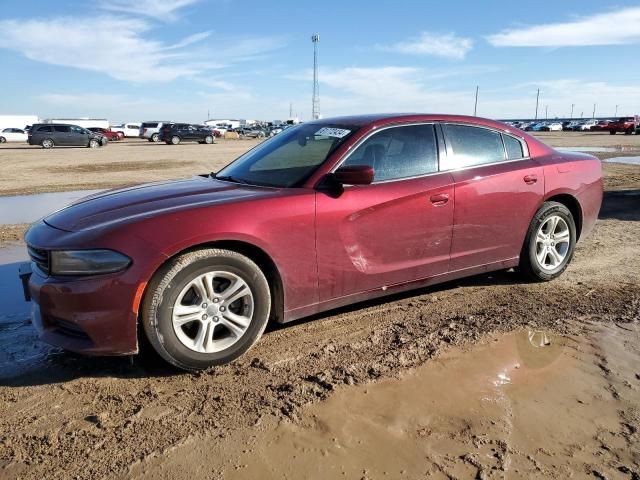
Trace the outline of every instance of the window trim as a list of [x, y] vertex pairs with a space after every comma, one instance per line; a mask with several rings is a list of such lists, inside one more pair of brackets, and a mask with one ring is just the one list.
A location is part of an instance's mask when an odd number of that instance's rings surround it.
[[369, 185], [375, 185], [401, 181], [409, 180], [442, 173], [440, 169], [440, 160], [442, 155], [443, 147], [441, 144], [442, 140], [439, 134], [437, 121], [427, 121], [425, 122], [420, 122], [398, 123], [390, 124], [379, 128], [375, 128], [350, 147], [349, 150], [328, 173], [333, 173], [342, 166], [357, 149], [365, 142], [374, 135], [382, 131], [394, 128], [398, 128], [412, 126], [416, 126], [433, 125], [434, 129], [434, 136], [436, 143], [437, 171], [406, 177], [391, 179], [376, 181], [375, 180]]
[[[456, 125], [479, 128], [485, 129], [501, 135], [501, 140], [504, 152], [504, 159], [502, 160], [492, 162], [466, 166], [458, 168], [440, 169], [439, 172], [455, 172], [469, 169], [502, 164], [531, 159], [528, 146], [525, 140], [509, 132], [500, 130], [492, 127], [470, 123], [442, 121], [440, 123], [442, 127], [446, 125]], [[503, 135], [507, 135], [520, 142], [523, 150], [523, 157], [516, 159], [508, 159], [508, 157], [504, 140]], [[446, 146], [446, 157], [453, 156], [453, 150], [448, 139], [444, 127], [442, 131]]]
[[[393, 123], [379, 128], [375, 128], [350, 147], [348, 152], [346, 152], [328, 173], [334, 173], [353, 153], [359, 146], [375, 134], [386, 129], [406, 126], [423, 125], [434, 125], [436, 135], [438, 160], [438, 171], [415, 176], [388, 180], [374, 181], [371, 185], [416, 179], [439, 174], [462, 171], [472, 168], [477, 168], [527, 160], [531, 160], [528, 145], [524, 139], [510, 132], [487, 126], [473, 123], [444, 121], [440, 120], [432, 120], [423, 122]], [[469, 166], [453, 169], [442, 169], [442, 160], [449, 156], [449, 142], [443, 128], [446, 124], [467, 126], [486, 129], [492, 131], [501, 135], [501, 139], [505, 153], [505, 159], [500, 161]], [[523, 158], [508, 160], [504, 141], [503, 135], [507, 135], [520, 142], [523, 150]], [[350, 187], [350, 185], [345, 185], [345, 187]]]

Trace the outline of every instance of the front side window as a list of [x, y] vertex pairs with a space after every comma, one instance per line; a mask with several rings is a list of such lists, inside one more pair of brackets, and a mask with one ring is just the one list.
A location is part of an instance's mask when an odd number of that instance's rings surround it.
[[292, 187], [300, 184], [319, 167], [336, 149], [356, 132], [358, 128], [353, 126], [304, 124], [288, 130], [260, 144], [217, 173], [215, 178], [249, 184], [279, 187]]
[[432, 173], [438, 171], [438, 162], [437, 145], [434, 126], [430, 125], [411, 125], [394, 127], [383, 130], [373, 135], [363, 142], [348, 158], [343, 165], [368, 165], [374, 169], [374, 182], [412, 177]]
[[81, 127], [77, 126], [72, 126], [71, 129], [72, 132], [78, 134], [83, 134], [92, 133], [87, 130]]
[[465, 125], [444, 124], [443, 127], [447, 141], [451, 150], [443, 163], [442, 170], [457, 169], [477, 165], [492, 163], [505, 160], [505, 151], [500, 133], [484, 128]]

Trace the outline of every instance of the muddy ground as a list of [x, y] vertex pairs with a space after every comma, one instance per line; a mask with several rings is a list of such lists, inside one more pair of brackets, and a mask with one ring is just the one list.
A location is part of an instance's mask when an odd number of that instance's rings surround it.
[[[524, 283], [514, 271], [483, 275], [348, 308], [285, 326], [272, 326], [253, 350], [232, 364], [194, 375], [171, 370], [151, 354], [134, 359], [115, 358], [91, 359], [67, 354], [38, 344], [24, 317], [0, 325], [0, 478], [489, 478], [640, 478], [640, 232], [640, 166], [606, 165], [608, 191], [595, 232], [580, 243], [573, 262], [561, 278], [546, 284]], [[603, 135], [603, 142], [626, 137]]]

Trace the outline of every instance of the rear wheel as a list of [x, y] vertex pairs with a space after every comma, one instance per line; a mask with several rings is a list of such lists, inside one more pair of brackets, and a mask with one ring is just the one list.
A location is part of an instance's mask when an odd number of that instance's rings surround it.
[[159, 140], [159, 134], [157, 133], [152, 134], [150, 141], [151, 140], [153, 142], [158, 142]]
[[53, 148], [55, 144], [53, 140], [51, 138], [47, 138], [43, 140], [42, 140], [41, 144], [43, 148], [48, 149]]
[[172, 260], [156, 274], [150, 283], [143, 302], [142, 321], [145, 333], [155, 350], [168, 362], [180, 368], [194, 370], [227, 363], [237, 358], [251, 348], [261, 336], [268, 321], [271, 302], [269, 287], [265, 276], [256, 264], [248, 258], [234, 251], [218, 249], [204, 249], [182, 255]]
[[630, 129], [625, 130], [625, 134], [627, 135], [631, 135], [632, 134], [634, 129], [632, 128], [628, 128]]
[[545, 202], [534, 216], [528, 230], [520, 257], [520, 263], [519, 267], [523, 274], [534, 281], [549, 281], [559, 276], [567, 267], [573, 256], [576, 240], [576, 231], [575, 222], [571, 213], [566, 206], [557, 202]]
[[181, 140], [179, 136], [174, 135], [174, 136], [171, 137], [171, 144], [176, 145], [178, 145], [179, 144]]

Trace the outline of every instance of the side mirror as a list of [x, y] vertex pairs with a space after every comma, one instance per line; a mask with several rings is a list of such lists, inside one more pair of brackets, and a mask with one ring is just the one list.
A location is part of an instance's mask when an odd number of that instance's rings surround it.
[[372, 183], [374, 178], [374, 170], [371, 166], [365, 165], [353, 165], [351, 166], [344, 166], [337, 169], [333, 174], [334, 179], [341, 184], [360, 185], [367, 185]]

